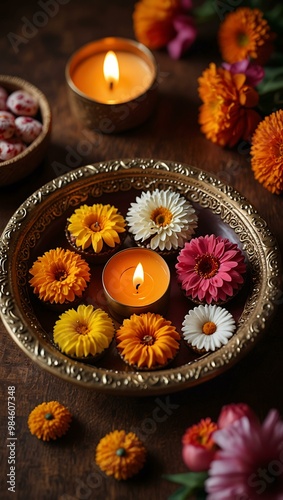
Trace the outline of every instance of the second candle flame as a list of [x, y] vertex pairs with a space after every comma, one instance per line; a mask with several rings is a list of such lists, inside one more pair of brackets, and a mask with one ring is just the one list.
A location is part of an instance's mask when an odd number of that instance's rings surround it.
[[116, 55], [113, 51], [108, 51], [104, 59], [103, 69], [104, 77], [109, 86], [109, 89], [112, 90], [115, 83], [116, 85], [119, 81], [119, 66], [118, 61]]
[[136, 268], [133, 277], [133, 285], [135, 288], [138, 293], [138, 291], [139, 287], [143, 284], [144, 280], [144, 272], [143, 267], [141, 263], [139, 263]]

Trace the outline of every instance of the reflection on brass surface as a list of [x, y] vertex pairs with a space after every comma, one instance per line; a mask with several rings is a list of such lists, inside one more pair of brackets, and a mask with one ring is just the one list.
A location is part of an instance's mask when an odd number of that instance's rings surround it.
[[[0, 277], [0, 308], [1, 316], [7, 330], [13, 339], [26, 354], [41, 367], [62, 378], [96, 390], [114, 394], [143, 395], [169, 393], [196, 385], [218, 375], [243, 357], [263, 334], [275, 310], [281, 290], [281, 270], [279, 253], [276, 242], [266, 223], [245, 198], [232, 188], [222, 183], [209, 173], [180, 163], [143, 159], [128, 159], [100, 163], [83, 167], [55, 179], [31, 195], [17, 210], [8, 223], [1, 236], [0, 249], [1, 272]], [[64, 228], [66, 214], [81, 203], [85, 203], [89, 196], [97, 198], [121, 193], [123, 199], [130, 190], [148, 190], [156, 188], [177, 190], [205, 212], [205, 217], [211, 214], [224, 229], [233, 233], [242, 247], [248, 261], [249, 273], [249, 288], [237, 324], [237, 331], [227, 344], [218, 350], [176, 366], [155, 372], [145, 371], [141, 373], [129, 370], [125, 367], [119, 369], [98, 367], [77, 362], [60, 353], [52, 344], [50, 337], [44, 329], [32, 303], [28, 280], [30, 264], [43, 239], [61, 219]]]

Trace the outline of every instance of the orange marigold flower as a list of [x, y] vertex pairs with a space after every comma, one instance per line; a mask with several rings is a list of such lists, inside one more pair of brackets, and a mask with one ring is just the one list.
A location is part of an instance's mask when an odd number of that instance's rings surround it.
[[134, 314], [128, 319], [124, 320], [122, 325], [116, 333], [116, 338], [117, 348], [123, 359], [128, 363], [139, 368], [147, 368], [151, 369], [165, 365], [174, 358], [179, 348], [179, 344], [180, 336], [175, 327], [168, 320], [164, 319], [161, 315], [152, 313], [147, 313], [138, 315]]
[[68, 301], [70, 302], [74, 301], [76, 297], [81, 297], [83, 292], [86, 288], [87, 284], [90, 280], [90, 270], [89, 266], [79, 255], [74, 252], [60, 248], [47, 251], [44, 255], [39, 257], [34, 263], [29, 272], [33, 276], [29, 282], [33, 288], [35, 294], [38, 294], [40, 299], [46, 302], [63, 304]]
[[40, 404], [32, 410], [28, 418], [28, 425], [30, 432], [38, 438], [44, 441], [55, 440], [65, 434], [69, 428], [72, 418], [68, 409], [56, 401], [51, 401], [49, 402], [44, 402]]
[[241, 139], [248, 140], [254, 131], [260, 120], [260, 115], [252, 108], [257, 105], [259, 96], [256, 90], [252, 87], [246, 84], [246, 76], [243, 74], [233, 74], [224, 68], [218, 67], [212, 62], [199, 79], [199, 94], [203, 103], [200, 108], [199, 117], [199, 121], [202, 131], [209, 140], [222, 146], [228, 146], [232, 147]]
[[216, 423], [212, 422], [210, 418], [205, 418], [207, 419], [202, 419], [199, 423], [194, 425], [187, 429], [182, 439], [183, 445], [188, 445], [190, 444], [204, 447], [209, 450], [215, 447], [215, 444], [212, 438], [213, 432], [219, 428]]
[[278, 194], [283, 193], [283, 110], [278, 111], [273, 113], [260, 122], [252, 138], [251, 157], [251, 165], [256, 179], [267, 189], [273, 193]]
[[273, 46], [274, 34], [272, 33], [268, 23], [263, 17], [263, 13], [259, 10], [246, 7], [242, 7], [228, 14], [223, 22], [220, 26], [218, 36], [220, 51], [224, 60], [229, 63], [234, 63], [249, 58], [255, 60], [262, 65], [266, 63], [272, 52]]
[[175, 36], [175, 30], [172, 21], [173, 18], [180, 9], [180, 0], [141, 0], [135, 5], [135, 9], [133, 15], [134, 29], [136, 38], [147, 46], [152, 49], [157, 49], [166, 45]]
[[138, 473], [144, 465], [146, 458], [146, 450], [143, 444], [133, 432], [127, 433], [123, 430], [120, 431], [116, 430], [102, 438], [97, 446], [95, 459], [97, 464], [103, 472], [105, 472], [108, 476], [113, 475], [118, 480], [129, 478]]

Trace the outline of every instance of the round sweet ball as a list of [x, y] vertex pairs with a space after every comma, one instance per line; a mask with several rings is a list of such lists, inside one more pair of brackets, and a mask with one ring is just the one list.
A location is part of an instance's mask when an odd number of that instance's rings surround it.
[[35, 119], [31, 117], [24, 116], [20, 116], [15, 119], [16, 136], [29, 145], [31, 143], [38, 137], [42, 130], [42, 123]]
[[0, 110], [7, 110], [7, 101], [8, 95], [7, 90], [0, 86]]
[[2, 161], [6, 161], [12, 159], [26, 149], [26, 145], [20, 140], [11, 138], [13, 139], [4, 140], [0, 140], [0, 160]]
[[20, 116], [35, 116], [38, 110], [38, 103], [35, 97], [26, 91], [22, 90], [18, 90], [11, 93], [8, 97], [7, 101], [7, 105], [10, 111], [12, 111], [15, 115]]
[[16, 128], [15, 125], [15, 120], [14, 115], [13, 115], [9, 112], [4, 110], [0, 110], [0, 139], [8, 139], [12, 137], [14, 133]]

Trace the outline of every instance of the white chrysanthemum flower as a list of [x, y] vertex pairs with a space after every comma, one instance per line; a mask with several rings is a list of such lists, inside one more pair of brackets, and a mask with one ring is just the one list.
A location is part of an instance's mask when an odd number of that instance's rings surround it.
[[185, 341], [193, 348], [198, 351], [214, 351], [227, 343], [232, 336], [236, 328], [236, 324], [234, 318], [226, 309], [219, 306], [206, 304], [194, 308], [186, 315], [182, 324], [182, 331]]
[[161, 251], [182, 248], [185, 242], [190, 240], [197, 225], [198, 218], [192, 205], [183, 197], [178, 193], [172, 191], [155, 189], [153, 192], [142, 192], [140, 197], [136, 197], [136, 202], [131, 203], [126, 218], [130, 231], [134, 236], [135, 241], [142, 243], [146, 242], [146, 247], [155, 250], [157, 249]]

